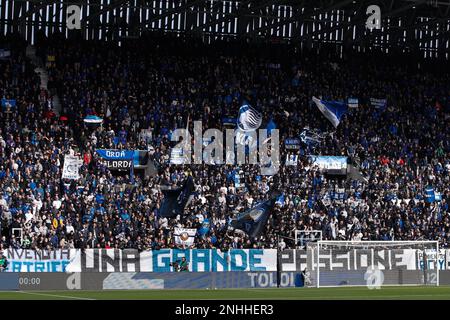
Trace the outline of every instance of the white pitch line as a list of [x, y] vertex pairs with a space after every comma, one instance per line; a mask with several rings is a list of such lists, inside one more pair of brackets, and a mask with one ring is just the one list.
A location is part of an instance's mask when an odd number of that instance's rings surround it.
[[15, 292], [27, 294], [36, 295], [46, 296], [62, 298], [74, 299], [83, 300], [94, 300], [96, 299], [80, 297], [62, 295], [58, 295], [42, 293], [35, 292], [19, 291], [15, 291]]

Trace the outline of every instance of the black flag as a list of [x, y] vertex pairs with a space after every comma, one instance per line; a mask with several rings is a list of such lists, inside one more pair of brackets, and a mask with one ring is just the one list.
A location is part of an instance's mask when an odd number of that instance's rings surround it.
[[193, 180], [191, 176], [189, 176], [184, 183], [182, 187], [172, 190], [162, 190], [164, 197], [163, 201], [160, 208], [160, 216], [169, 218], [175, 216], [179, 214], [183, 214], [184, 209], [191, 199], [194, 189], [194, 185]]
[[258, 237], [264, 229], [270, 214], [276, 202], [276, 198], [272, 198], [261, 203], [252, 208], [245, 212], [239, 214], [236, 219], [231, 221], [231, 226], [237, 229], [243, 230], [251, 237]]

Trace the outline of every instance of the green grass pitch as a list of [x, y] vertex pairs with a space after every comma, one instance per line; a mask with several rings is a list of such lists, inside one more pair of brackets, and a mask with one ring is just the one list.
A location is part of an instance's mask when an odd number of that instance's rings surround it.
[[111, 300], [147, 300], [152, 299], [163, 300], [167, 299], [172, 300], [200, 300], [205, 299], [209, 300], [214, 299], [222, 300], [233, 299], [251, 299], [260, 300], [269, 299], [290, 300], [294, 299], [299, 300], [333, 300], [340, 299], [363, 300], [381, 299], [383, 300], [408, 299], [429, 299], [434, 300], [441, 299], [450, 300], [450, 286], [430, 287], [383, 287], [379, 289], [369, 289], [365, 287], [316, 288], [291, 288], [249, 289], [189, 290], [116, 290], [90, 291], [7, 291], [0, 292], [0, 300], [21, 300]]

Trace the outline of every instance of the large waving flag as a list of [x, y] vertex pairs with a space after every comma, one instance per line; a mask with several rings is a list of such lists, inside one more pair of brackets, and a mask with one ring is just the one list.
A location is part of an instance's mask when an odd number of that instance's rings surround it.
[[348, 109], [348, 105], [346, 103], [335, 101], [327, 101], [321, 100], [315, 97], [311, 98], [325, 117], [332, 123], [335, 128], [337, 128], [343, 115], [347, 113]]
[[276, 198], [272, 198], [261, 203], [252, 208], [245, 212], [241, 213], [233, 220], [230, 223], [233, 228], [239, 229], [244, 231], [251, 237], [258, 237], [263, 231], [268, 219], [270, 214], [275, 204]]
[[176, 189], [168, 190], [162, 190], [164, 197], [160, 209], [160, 216], [169, 218], [177, 216], [178, 214], [182, 215], [185, 207], [186, 207], [192, 198], [192, 196], [194, 189], [194, 185], [193, 180], [191, 176], [189, 176], [184, 183], [183, 186]]
[[254, 108], [247, 104], [244, 105], [239, 108], [239, 114], [237, 119], [236, 138], [237, 143], [244, 146], [247, 145], [250, 147], [255, 148], [257, 145], [257, 141], [247, 134], [247, 133], [256, 131], [261, 125], [262, 121], [262, 114]]
[[237, 121], [237, 125], [239, 129], [245, 132], [249, 131], [253, 131], [257, 130], [260, 126], [262, 122], [262, 114], [259, 112], [254, 108], [249, 105], [244, 105], [240, 107]]

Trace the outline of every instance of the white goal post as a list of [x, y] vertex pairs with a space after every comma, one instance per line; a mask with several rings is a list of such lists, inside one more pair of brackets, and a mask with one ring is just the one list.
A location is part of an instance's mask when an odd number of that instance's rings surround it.
[[307, 242], [307, 265], [310, 287], [365, 286], [371, 289], [383, 286], [399, 286], [406, 285], [439, 286], [439, 241], [328, 241]]

